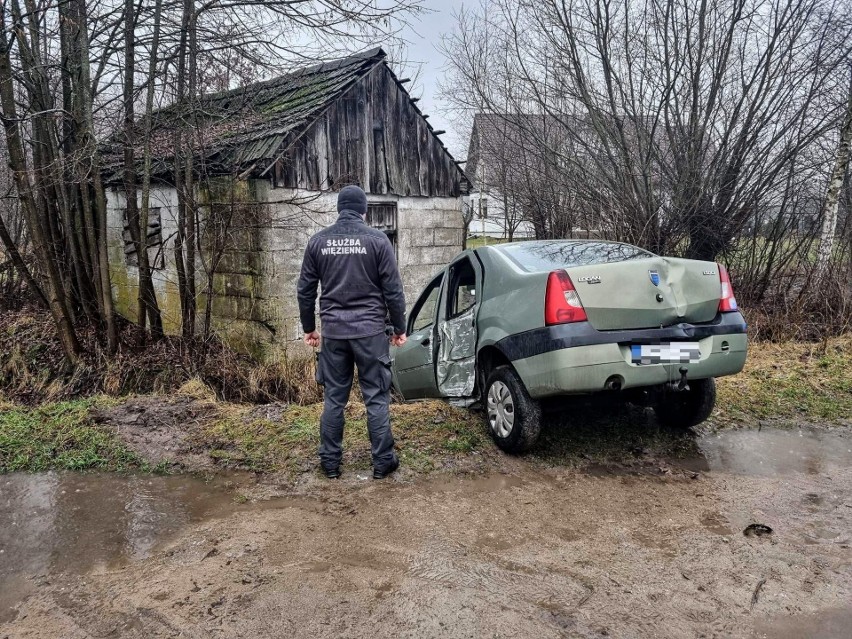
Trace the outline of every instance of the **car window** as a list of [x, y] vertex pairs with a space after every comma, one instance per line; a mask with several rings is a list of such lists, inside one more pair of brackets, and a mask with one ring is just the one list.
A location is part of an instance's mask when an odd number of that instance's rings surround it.
[[469, 259], [466, 258], [453, 265], [451, 272], [451, 286], [449, 299], [450, 307], [450, 317], [458, 316], [473, 307], [476, 301], [476, 277], [474, 269]]
[[443, 274], [431, 282], [424, 291], [412, 310], [411, 321], [411, 332], [417, 332], [429, 327], [433, 324], [440, 291], [440, 285], [443, 278]]
[[534, 242], [502, 245], [498, 249], [509, 257], [525, 270], [529, 272], [551, 271], [557, 269], [624, 261], [654, 257], [652, 253], [631, 245], [613, 242], [579, 241], [542, 241]]

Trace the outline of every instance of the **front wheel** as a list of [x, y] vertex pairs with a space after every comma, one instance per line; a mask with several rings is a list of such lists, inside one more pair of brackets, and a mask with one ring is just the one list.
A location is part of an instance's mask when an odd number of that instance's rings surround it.
[[684, 430], [699, 424], [709, 417], [714, 407], [716, 398], [716, 387], [714, 378], [689, 380], [689, 390], [665, 392], [659, 398], [654, 408], [659, 422], [664, 426]]
[[515, 371], [509, 366], [502, 366], [495, 369], [489, 376], [485, 385], [485, 416], [490, 432], [498, 447], [509, 453], [519, 453], [529, 450], [536, 442], [540, 434], [542, 415], [540, 404], [532, 399]]

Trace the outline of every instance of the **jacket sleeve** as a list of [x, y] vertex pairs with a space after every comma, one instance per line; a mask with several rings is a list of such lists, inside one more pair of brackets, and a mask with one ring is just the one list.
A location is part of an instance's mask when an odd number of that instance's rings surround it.
[[383, 295], [395, 334], [400, 335], [406, 333], [405, 300], [403, 285], [391, 243], [387, 238], [381, 238], [385, 241], [379, 242], [378, 263], [378, 269]]
[[306, 334], [316, 330], [316, 322], [315, 309], [319, 280], [319, 272], [311, 248], [311, 242], [309, 242], [304, 255], [300, 276], [297, 285], [297, 295], [301, 322], [303, 330]]

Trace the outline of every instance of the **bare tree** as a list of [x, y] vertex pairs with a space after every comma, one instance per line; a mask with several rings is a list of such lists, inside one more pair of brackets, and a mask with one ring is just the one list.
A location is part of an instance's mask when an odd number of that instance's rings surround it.
[[[14, 89], [15, 73], [12, 61], [12, 42], [8, 36], [7, 7], [4, 6], [0, 14], [0, 106], [13, 178], [27, 226], [27, 232], [33, 243], [35, 253], [42, 271], [46, 276], [46, 293], [52, 314], [57, 326], [59, 339], [68, 362], [76, 366], [82, 350], [74, 329], [67, 301], [64, 282], [51, 247], [54, 246], [48, 234], [50, 230], [45, 223], [44, 209], [39, 206], [37, 190], [33, 183], [28, 160], [24, 147], [24, 139]], [[19, 42], [26, 42], [24, 30], [18, 26], [13, 30], [13, 37]], [[20, 26], [20, 13], [17, 3], [13, 2], [16, 24]]]
[[850, 147], [852, 147], [852, 65], [850, 65], [850, 81], [847, 106], [841, 124], [835, 162], [829, 181], [822, 212], [822, 225], [815, 269], [815, 277], [819, 280], [823, 279], [829, 268], [834, 250], [838, 221], [838, 216], [841, 192], [847, 175], [850, 159]]
[[[793, 166], [833, 127], [844, 101], [838, 98], [838, 70], [845, 69], [850, 57], [850, 19], [842, 3], [825, 0], [653, 0], [625, 3], [548, 0], [491, 0], [485, 9], [461, 12], [457, 31], [444, 42], [454, 93], [446, 92], [460, 110], [484, 111], [513, 118], [521, 114], [539, 116], [560, 129], [561, 135], [545, 135], [532, 118], [521, 125], [529, 146], [540, 149], [552, 160], [527, 164], [542, 177], [542, 186], [565, 193], [558, 203], [564, 214], [589, 220], [605, 234], [661, 252], [681, 252], [688, 257], [711, 260], [729, 249], [757, 212], [777, 207]], [[548, 218], [541, 205], [531, 202], [530, 217]], [[547, 231], [540, 222], [541, 233], [561, 233], [574, 224]]]
[[[137, 20], [141, 12], [134, 0], [126, 0], [124, 11], [124, 83], [123, 87], [124, 115], [124, 185], [126, 204], [126, 219], [137, 258], [138, 274], [138, 294], [137, 317], [140, 343], [144, 343], [146, 336], [146, 325], [149, 320], [153, 336], [162, 335], [162, 322], [154, 290], [148, 254], [149, 243], [150, 173], [144, 170], [149, 168], [150, 157], [144, 157], [143, 178], [143, 200], [141, 213], [137, 201], [136, 128], [135, 105], [137, 94], [135, 83], [136, 66], [135, 60]], [[156, 65], [162, 1], [157, 0], [154, 9], [154, 30], [150, 58], [156, 73]], [[150, 124], [150, 109], [153, 105], [146, 99], [145, 123]], [[148, 95], [154, 91], [153, 72], [148, 83]], [[150, 151], [150, 141], [145, 137], [145, 150]], [[150, 130], [143, 127], [143, 135], [150, 136]]]
[[[24, 232], [18, 237], [0, 224], [2, 252], [36, 295], [41, 290], [53, 315], [68, 362], [76, 365], [82, 353], [74, 322], [85, 317], [101, 326], [107, 351], [116, 352], [118, 335], [113, 305], [107, 244], [107, 208], [100, 143], [113, 132], [124, 153], [119, 170], [126, 201], [127, 221], [139, 266], [138, 318], [143, 337], [147, 326], [155, 337], [163, 331], [147, 253], [154, 154], [171, 163], [170, 173], [179, 195], [180, 231], [177, 242], [184, 335], [191, 337], [195, 332], [196, 265], [203, 262], [197, 194], [207, 176], [197, 153], [205, 122], [197, 108], [203, 91], [282, 72], [295, 59], [331, 58], [345, 49], [395, 36], [405, 17], [420, 11], [420, 0], [307, 0], [303, 2], [240, 0], [10, 0], [0, 4], [0, 110]], [[170, 156], [155, 128], [154, 104], [177, 103], [183, 112]], [[20, 249], [24, 240], [30, 243], [34, 260], [31, 269]], [[137, 121], [137, 107], [144, 92], [144, 115]], [[157, 168], [157, 179], [164, 180], [162, 166]]]
[[[48, 309], [48, 302], [39, 284], [33, 275], [23, 256], [23, 250], [19, 250], [19, 245], [26, 249], [23, 240], [23, 226], [20, 222], [20, 216], [16, 200], [11, 195], [12, 189], [11, 184], [2, 198], [2, 206], [0, 206], [0, 248], [7, 260], [0, 263], [0, 297], [7, 298], [13, 297], [16, 292], [17, 287], [13, 276], [16, 271], [21, 282], [25, 282], [37, 302]], [[9, 224], [5, 221], [6, 216], [13, 221]]]

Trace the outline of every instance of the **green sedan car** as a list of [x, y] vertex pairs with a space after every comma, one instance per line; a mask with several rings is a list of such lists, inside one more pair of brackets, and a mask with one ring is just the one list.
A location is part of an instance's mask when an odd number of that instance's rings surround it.
[[743, 368], [747, 350], [746, 323], [739, 311], [726, 270], [718, 263], [662, 257], [628, 244], [593, 240], [554, 240], [503, 244], [464, 251], [431, 281], [414, 304], [408, 322], [409, 341], [393, 353], [394, 386], [405, 399], [444, 398], [458, 404], [483, 407], [490, 431], [497, 445], [509, 452], [527, 451], [538, 439], [543, 412], [567, 396], [604, 393], [618, 399], [652, 406], [661, 422], [672, 427], [689, 428], [708, 418], [715, 403], [715, 378], [736, 373]]

